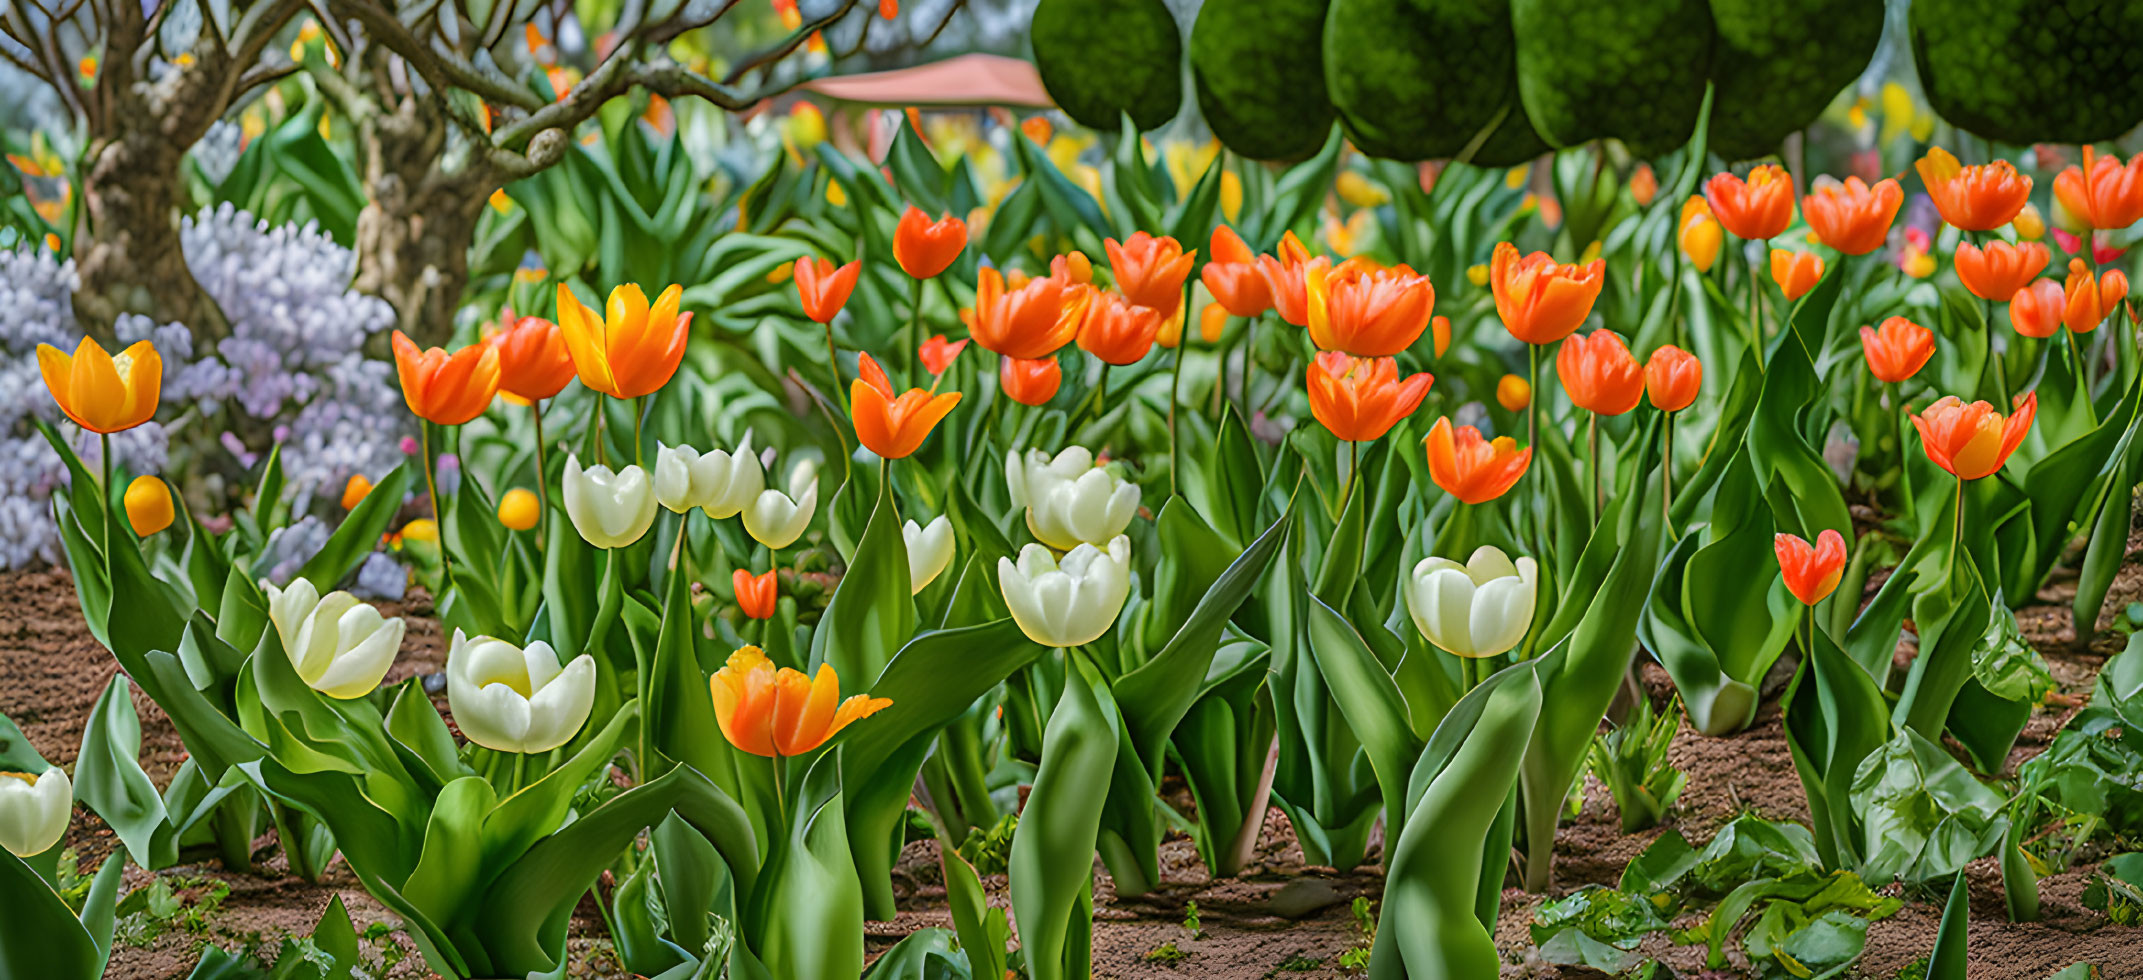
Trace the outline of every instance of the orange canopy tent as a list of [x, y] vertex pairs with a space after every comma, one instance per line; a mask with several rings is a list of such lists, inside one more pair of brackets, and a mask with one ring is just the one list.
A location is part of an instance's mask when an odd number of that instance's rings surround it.
[[1046, 91], [1033, 64], [1025, 60], [989, 54], [973, 53], [906, 68], [814, 79], [798, 87], [803, 90], [832, 100], [901, 108], [912, 106], [978, 106], [993, 105], [1027, 108], [1053, 108], [1055, 104]]

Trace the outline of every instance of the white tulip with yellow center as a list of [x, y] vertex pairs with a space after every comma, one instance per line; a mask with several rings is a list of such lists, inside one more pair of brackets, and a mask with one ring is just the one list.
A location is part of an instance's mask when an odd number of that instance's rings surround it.
[[911, 577], [911, 592], [919, 593], [946, 569], [953, 558], [955, 541], [952, 527], [947, 517], [940, 515], [925, 526], [920, 526], [913, 520], [906, 521], [903, 528]]
[[760, 492], [755, 501], [742, 512], [744, 528], [753, 538], [770, 549], [781, 549], [795, 542], [808, 527], [814, 515], [818, 499], [815, 462], [807, 458], [795, 466], [787, 481], [788, 493], [768, 488]]
[[561, 669], [554, 649], [547, 642], [535, 641], [522, 648], [497, 638], [482, 636], [467, 639], [458, 628], [452, 639], [446, 666], [449, 705], [456, 725], [471, 742], [499, 751], [540, 754], [565, 744], [577, 734], [590, 716], [595, 691], [596, 667], [592, 656], [583, 653]]
[[590, 545], [602, 548], [622, 548], [632, 544], [645, 534], [653, 522], [658, 506], [653, 484], [645, 470], [636, 465], [629, 465], [619, 472], [602, 465], [583, 470], [576, 456], [570, 456], [563, 477], [564, 505], [575, 528]]
[[52, 766], [36, 777], [26, 773], [0, 772], [0, 846], [18, 857], [27, 858], [50, 850], [59, 843], [69, 824], [73, 797], [70, 780], [62, 770]]
[[1129, 594], [1131, 553], [1128, 538], [1120, 534], [1107, 543], [1107, 551], [1082, 542], [1058, 560], [1050, 549], [1034, 543], [1023, 547], [1016, 565], [1011, 559], [999, 558], [1001, 590], [1014, 620], [1032, 641], [1049, 647], [1071, 647], [1093, 642], [1107, 632], [1114, 624]]
[[1533, 617], [1538, 579], [1536, 562], [1530, 557], [1519, 557], [1514, 563], [1501, 549], [1482, 545], [1463, 566], [1449, 559], [1433, 557], [1419, 561], [1406, 581], [1404, 590], [1410, 615], [1424, 638], [1435, 646], [1460, 657], [1493, 657], [1514, 648], [1525, 639]]
[[1069, 446], [1052, 458], [1046, 452], [1031, 450], [1023, 457], [1015, 452], [1006, 454], [1006, 478], [1012, 504], [1027, 508], [1027, 524], [1037, 540], [1059, 551], [1070, 551], [1082, 542], [1102, 547], [1124, 531], [1138, 511], [1141, 496], [1137, 486], [1094, 464], [1093, 454], [1083, 446]]
[[268, 613], [295, 672], [310, 687], [328, 697], [345, 700], [363, 697], [377, 688], [397, 656], [406, 629], [404, 619], [385, 617], [374, 607], [343, 590], [321, 596], [310, 581], [301, 577], [283, 589], [265, 581], [260, 583], [268, 599]]
[[748, 434], [734, 453], [716, 449], [703, 454], [688, 446], [659, 446], [654, 476], [656, 496], [662, 506], [676, 513], [683, 513], [698, 506], [711, 518], [719, 520], [734, 516], [753, 503], [764, 489], [765, 481], [763, 468], [751, 448], [751, 440]]

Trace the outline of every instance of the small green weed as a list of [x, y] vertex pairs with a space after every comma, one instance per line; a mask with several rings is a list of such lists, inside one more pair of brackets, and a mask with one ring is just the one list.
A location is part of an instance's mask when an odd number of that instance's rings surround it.
[[200, 877], [168, 877], [159, 877], [129, 894], [116, 905], [116, 937], [130, 945], [145, 948], [165, 933], [176, 930], [192, 933], [206, 933], [209, 922], [229, 893], [229, 886], [219, 881]]

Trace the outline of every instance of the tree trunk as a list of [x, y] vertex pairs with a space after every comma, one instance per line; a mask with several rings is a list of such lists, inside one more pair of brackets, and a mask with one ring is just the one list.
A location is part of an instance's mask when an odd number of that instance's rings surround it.
[[422, 347], [442, 344], [452, 333], [454, 318], [467, 283], [469, 252], [481, 213], [498, 182], [489, 165], [479, 155], [451, 173], [442, 169], [447, 122], [419, 100], [405, 99], [391, 115], [382, 114], [368, 122], [366, 185], [369, 201], [356, 222], [357, 271], [354, 288], [384, 298], [397, 312], [398, 326]]
[[182, 322], [211, 344], [229, 332], [223, 313], [190, 274], [181, 246], [180, 223], [185, 195], [179, 164], [188, 147], [162, 131], [155, 116], [116, 114], [108, 117], [118, 131], [101, 135], [92, 140], [82, 165], [86, 226], [77, 255], [80, 283], [73, 301], [77, 317], [90, 332], [109, 338], [115, 318], [124, 313], [142, 313], [159, 322]]

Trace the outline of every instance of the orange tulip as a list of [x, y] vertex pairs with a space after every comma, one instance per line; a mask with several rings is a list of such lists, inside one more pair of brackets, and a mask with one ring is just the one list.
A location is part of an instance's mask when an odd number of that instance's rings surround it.
[[1692, 404], [1700, 391], [1702, 379], [1702, 365], [1698, 358], [1679, 347], [1668, 345], [1657, 349], [1647, 361], [1644, 372], [1647, 393], [1652, 404], [1663, 411], [1680, 411]]
[[928, 279], [941, 274], [957, 259], [966, 246], [967, 232], [965, 221], [948, 215], [933, 222], [919, 209], [910, 205], [896, 226], [893, 244], [894, 257], [905, 273], [916, 279]]
[[1849, 255], [1864, 255], [1877, 249], [1884, 243], [1893, 220], [1903, 201], [1902, 189], [1894, 178], [1883, 179], [1871, 187], [1854, 175], [1841, 183], [1826, 175], [1817, 179], [1812, 193], [1803, 200], [1804, 215], [1810, 227], [1823, 244]]
[[1314, 417], [1341, 440], [1358, 442], [1378, 439], [1418, 408], [1433, 382], [1432, 375], [1417, 372], [1401, 382], [1395, 359], [1388, 357], [1358, 359], [1336, 350], [1320, 353], [1307, 371], [1307, 392]]
[[2128, 289], [2126, 274], [2117, 269], [2108, 270], [2095, 280], [2080, 258], [2072, 258], [2065, 286], [2065, 298], [2062, 322], [2075, 334], [2092, 332], [2100, 323], [2117, 310]]
[[1138, 304], [1117, 293], [1103, 293], [1094, 300], [1078, 333], [1078, 346], [1109, 364], [1121, 366], [1134, 363], [1144, 357], [1153, 345], [1163, 324], [1164, 314], [1153, 308]]
[[953, 392], [934, 395], [920, 388], [912, 388], [896, 396], [890, 381], [875, 360], [866, 353], [859, 356], [859, 377], [851, 382], [851, 415], [859, 442], [878, 456], [889, 459], [905, 458], [913, 454], [934, 427], [960, 401], [961, 393]]
[[1053, 275], [1016, 284], [1008, 293], [1005, 280], [996, 269], [985, 267], [979, 273], [974, 310], [962, 313], [973, 339], [984, 348], [1008, 357], [1035, 359], [1049, 356], [1076, 337], [1094, 291], [1089, 287]]
[[2057, 202], [2071, 215], [2098, 229], [2113, 230], [2126, 228], [2143, 219], [2143, 154], [2132, 158], [2124, 167], [2114, 155], [2098, 156], [2092, 146], [2083, 147], [2081, 166], [2071, 165], [2056, 176], [2054, 187]]
[[1789, 302], [1798, 300], [1820, 282], [1824, 272], [1824, 262], [1821, 256], [1811, 252], [1793, 251], [1774, 248], [1771, 252], [1771, 274]]
[[2021, 175], [2010, 162], [2001, 159], [1986, 165], [1962, 166], [1956, 157], [1941, 147], [1932, 147], [1915, 165], [1938, 212], [1952, 226], [1969, 231], [1991, 231], [2012, 221], [2028, 201], [2033, 182], [2029, 176]]
[[830, 664], [821, 664], [814, 678], [792, 668], [776, 668], [759, 647], [749, 645], [735, 651], [709, 681], [716, 718], [725, 738], [739, 750], [762, 757], [795, 756], [811, 752], [851, 724], [891, 706], [891, 700], [858, 694], [840, 702], [838, 676]]
[[674, 376], [684, 353], [692, 313], [679, 311], [681, 287], [673, 284], [663, 291], [651, 308], [639, 286], [631, 283], [612, 289], [602, 315], [583, 305], [564, 283], [558, 284], [557, 321], [582, 383], [592, 390], [618, 398], [636, 398], [658, 391]]
[[1121, 243], [1112, 238], [1104, 241], [1116, 288], [1135, 304], [1158, 311], [1165, 317], [1173, 314], [1183, 299], [1184, 283], [1196, 261], [1196, 250], [1185, 251], [1173, 237], [1156, 237], [1140, 230]]
[[1217, 342], [1222, 336], [1230, 314], [1227, 309], [1217, 302], [1205, 304], [1200, 314], [1199, 331], [1201, 340], [1209, 344]]
[[769, 619], [775, 616], [778, 596], [778, 584], [775, 571], [771, 570], [755, 576], [743, 568], [733, 570], [733, 587], [737, 603], [744, 615], [750, 619], [761, 620]]
[[1506, 410], [1514, 413], [1522, 411], [1530, 405], [1531, 386], [1527, 379], [1513, 373], [1507, 373], [1500, 378], [1495, 389], [1495, 400]]
[[518, 403], [529, 404], [556, 396], [575, 376], [575, 367], [561, 331], [554, 323], [539, 317], [527, 316], [514, 319], [510, 326], [488, 331], [484, 339], [498, 354], [499, 393]]
[[1912, 418], [1929, 460], [1962, 479], [1979, 479], [1996, 473], [2022, 442], [2036, 415], [2036, 391], [2018, 397], [2013, 414], [2004, 417], [1983, 400], [1966, 404], [1954, 396], [1946, 396]]
[[1450, 320], [1446, 316], [1436, 315], [1431, 319], [1431, 329], [1434, 354], [1438, 358], [1443, 357], [1449, 348], [1452, 337], [1452, 328]]
[[440, 347], [421, 350], [398, 329], [391, 338], [400, 383], [407, 405], [415, 415], [440, 425], [461, 425], [481, 414], [500, 390], [500, 370], [497, 350], [489, 344], [471, 344], [450, 355]]
[[1646, 374], [1619, 337], [1609, 330], [1598, 330], [1588, 336], [1572, 335], [1562, 343], [1557, 355], [1557, 374], [1566, 392], [1579, 408], [1605, 415], [1621, 415], [1635, 407], [1646, 390]]
[[1468, 504], [1480, 504], [1500, 497], [1519, 481], [1528, 467], [1532, 454], [1531, 447], [1520, 451], [1509, 436], [1500, 436], [1492, 441], [1485, 440], [1474, 426], [1453, 427], [1448, 418], [1439, 418], [1425, 440], [1430, 476], [1437, 486]]
[[919, 352], [919, 357], [928, 372], [934, 376], [943, 374], [951, 365], [970, 340], [964, 338], [955, 342], [948, 342], [943, 334], [934, 335], [923, 343]]
[[1331, 260], [1323, 256], [1312, 257], [1291, 230], [1284, 234], [1275, 256], [1257, 256], [1257, 264], [1261, 277], [1265, 280], [1273, 308], [1285, 322], [1298, 327], [1306, 327], [1308, 323], [1307, 298], [1305, 276], [1310, 269], [1329, 269]]
[[1497, 244], [1490, 268], [1490, 280], [1499, 317], [1513, 337], [1530, 344], [1550, 344], [1569, 336], [1588, 316], [1604, 284], [1604, 260], [1597, 259], [1583, 266], [1559, 265], [1544, 252], [1535, 252], [1521, 258], [1515, 246], [1507, 242]]
[[2018, 291], [2009, 299], [2009, 310], [2012, 326], [2020, 336], [2043, 339], [2052, 336], [2062, 326], [2066, 310], [2066, 295], [2061, 282], [2051, 279], [2037, 279], [2029, 286]]
[[1954, 256], [1956, 271], [1961, 283], [1975, 296], [1995, 302], [2006, 302], [2017, 292], [2027, 287], [2047, 265], [2051, 257], [2051, 251], [2043, 243], [2027, 242], [2015, 246], [1996, 240], [1983, 249], [1969, 242], [1960, 243]]
[[1648, 163], [1640, 162], [1630, 177], [1629, 188], [1633, 199], [1640, 208], [1649, 206], [1656, 197], [1660, 186], [1655, 172]]
[[1786, 172], [1777, 165], [1766, 164], [1755, 167], [1745, 180], [1730, 173], [1719, 173], [1708, 179], [1704, 191], [1714, 215], [1726, 230], [1745, 240], [1766, 240], [1779, 236], [1793, 220], [1793, 186]]
[[803, 309], [808, 318], [821, 324], [828, 323], [838, 315], [850, 297], [860, 274], [860, 261], [852, 261], [837, 268], [831, 260], [806, 256], [795, 260], [794, 276]]
[[1429, 326], [1436, 295], [1429, 279], [1402, 265], [1389, 268], [1376, 268], [1349, 260], [1328, 272], [1315, 268], [1305, 270], [1307, 328], [1313, 343], [1321, 350], [1346, 352], [1361, 357], [1389, 357], [1408, 349]]
[[1018, 403], [1036, 406], [1045, 404], [1056, 395], [1061, 383], [1061, 370], [1058, 360], [1053, 356], [1038, 359], [1000, 358], [1000, 386], [1007, 396]]
[[346, 510], [355, 509], [373, 489], [373, 485], [363, 474], [352, 474], [347, 481], [340, 502], [341, 507]]
[[1894, 316], [1884, 320], [1879, 329], [1863, 326], [1860, 331], [1865, 357], [1871, 373], [1884, 383], [1900, 383], [1912, 377], [1924, 366], [1934, 353], [1935, 345], [1932, 332], [1903, 317]]
[[1842, 535], [1834, 529], [1824, 529], [1814, 545], [1792, 533], [1775, 534], [1774, 545], [1782, 577], [1790, 592], [1804, 604], [1812, 606], [1831, 594], [1841, 582], [1847, 554]]
[[1253, 254], [1239, 236], [1225, 225], [1217, 225], [1212, 234], [1209, 260], [1201, 272], [1201, 278], [1216, 302], [1230, 314], [1245, 317], [1258, 316], [1273, 307], [1271, 292]]
[[149, 341], [144, 340], [127, 347], [115, 359], [95, 341], [85, 335], [72, 356], [49, 344], [38, 344], [37, 359], [41, 374], [55, 402], [67, 417], [85, 430], [105, 434], [131, 429], [150, 420], [159, 405], [162, 370], [161, 357]]
[[1051, 275], [1066, 282], [1084, 285], [1092, 283], [1092, 269], [1091, 262], [1083, 252], [1074, 251], [1053, 257], [1050, 264]]

